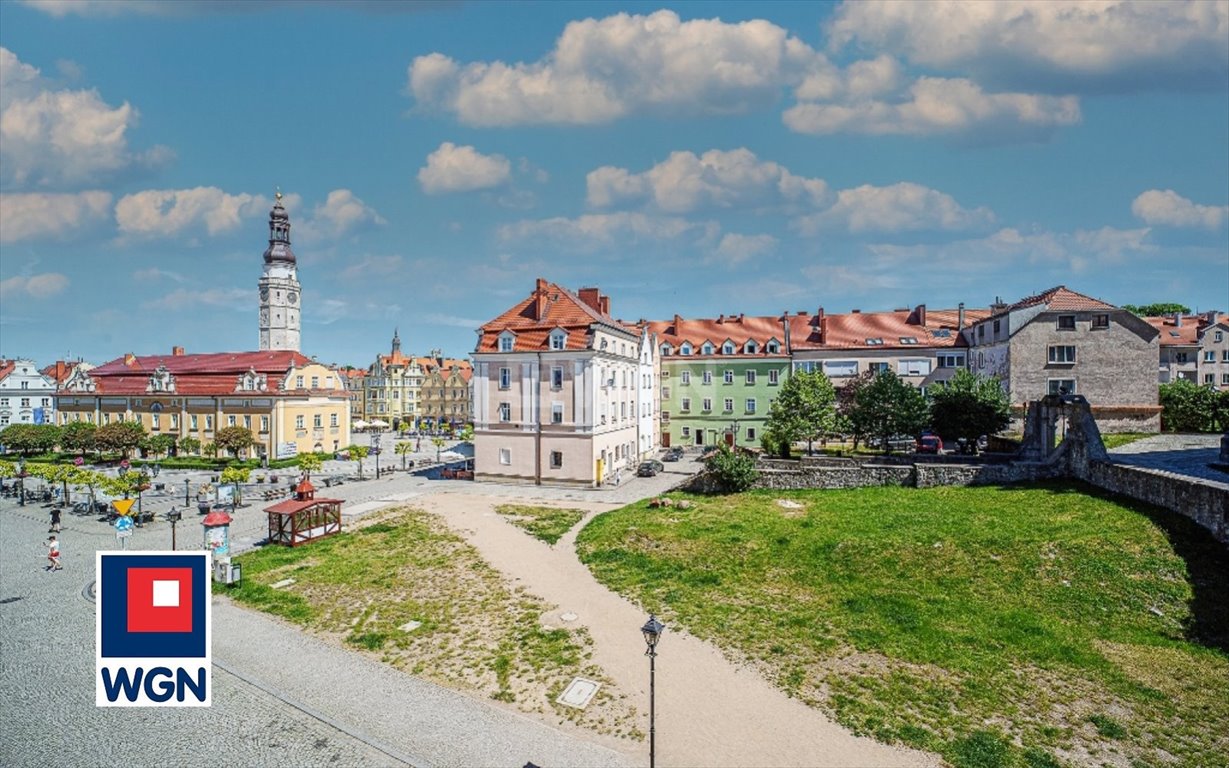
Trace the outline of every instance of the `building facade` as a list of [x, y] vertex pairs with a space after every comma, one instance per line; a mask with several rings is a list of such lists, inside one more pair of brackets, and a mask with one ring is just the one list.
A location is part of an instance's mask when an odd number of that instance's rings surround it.
[[473, 374], [472, 364], [466, 360], [446, 359], [433, 353], [428, 373], [424, 377], [420, 392], [420, 425], [432, 430], [446, 425], [452, 429], [458, 429], [472, 421], [471, 381]]
[[141, 423], [148, 434], [170, 434], [178, 440], [189, 436], [204, 445], [213, 442], [219, 429], [236, 426], [248, 429], [257, 441], [251, 455], [259, 457], [284, 458], [305, 452], [334, 452], [349, 445], [350, 425], [349, 397], [340, 372], [290, 350], [187, 355], [180, 346], [169, 355], [136, 356], [130, 354], [89, 370], [77, 369], [55, 395], [60, 424], [81, 421], [102, 425], [120, 421]]
[[530, 296], [480, 328], [474, 356], [473, 388], [476, 480], [495, 479], [514, 482], [592, 487], [631, 471], [641, 453], [640, 417], [641, 357], [642, 330], [611, 318], [609, 298], [590, 287], [574, 293], [540, 278]]
[[300, 350], [301, 290], [297, 275], [296, 259], [291, 247], [289, 217], [281, 202], [282, 196], [279, 190], [269, 218], [269, 243], [264, 255], [264, 269], [258, 283], [259, 293], [259, 350]]
[[786, 327], [782, 317], [751, 317], [739, 314], [709, 319], [684, 319], [677, 315], [670, 321], [653, 321], [647, 325], [656, 338], [661, 360], [660, 407], [661, 446], [706, 446], [721, 443], [758, 448], [771, 404], [791, 370]]
[[28, 359], [0, 360], [0, 428], [13, 424], [55, 424], [55, 382], [39, 370], [34, 362]]
[[1177, 315], [1170, 317], [1150, 317], [1144, 319], [1159, 332], [1159, 356], [1158, 382], [1164, 383], [1185, 379], [1201, 385], [1209, 385], [1221, 389], [1229, 389], [1229, 316], [1211, 311], [1200, 315]]
[[965, 328], [964, 336], [969, 349], [969, 368], [976, 373], [1000, 378], [1017, 413], [1022, 413], [1026, 403], [1049, 394], [1079, 394], [1086, 398], [1102, 432], [1132, 431], [1154, 432], [1159, 429], [1157, 374], [1159, 347], [1157, 328], [1127, 311], [1060, 286], [991, 312], [988, 317]]

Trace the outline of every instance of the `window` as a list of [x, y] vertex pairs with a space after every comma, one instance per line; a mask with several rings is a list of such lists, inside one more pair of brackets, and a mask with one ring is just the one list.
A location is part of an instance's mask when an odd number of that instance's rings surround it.
[[917, 345], [918, 341], [916, 337], [899, 337], [899, 340], [902, 345]]
[[1109, 326], [1109, 314], [1094, 314], [1092, 320], [1092, 329], [1107, 329]]
[[304, 387], [304, 376], [296, 376], [296, 388], [300, 389]]
[[1074, 330], [1076, 327], [1076, 315], [1059, 315], [1057, 319], [1057, 328], [1060, 330]]
[[685, 438], [690, 437], [691, 432], [689, 426], [683, 426], [681, 429], [681, 436]]
[[745, 372], [745, 381], [747, 385], [754, 385], [756, 382], [756, 370], [749, 370]]
[[779, 370], [774, 369], [769, 371], [769, 385], [777, 385], [779, 382]]
[[1215, 350], [1207, 350], [1204, 354], [1204, 362], [1210, 363], [1215, 362]]
[[1216, 331], [1214, 334], [1214, 341], [1218, 343], [1223, 341], [1224, 334], [1220, 331]]
[[692, 353], [692, 345], [688, 342], [684, 342], [680, 347], [680, 354], [686, 356], [690, 356]]
[[931, 368], [931, 361], [928, 359], [916, 359], [912, 360], [902, 360], [898, 362], [898, 374], [902, 376], [924, 376], [929, 375]]
[[663, 399], [668, 399], [670, 396], [670, 387], [667, 385], [663, 385], [661, 388], [662, 395], [661, 395]]
[[499, 418], [501, 422], [510, 422], [511, 419], [510, 404], [506, 402], [499, 404]]
[[756, 354], [758, 351], [758, 345], [753, 340], [749, 340], [745, 345], [744, 349], [746, 354]]
[[20, 398], [20, 407], [30, 407], [30, 398]]
[[672, 352], [672, 346], [669, 344], [662, 344], [660, 351], [662, 356], [669, 356]]
[[1210, 385], [1214, 383], [1214, 374], [1210, 373], [1206, 373], [1204, 376], [1204, 384]]
[[735, 352], [735, 347], [733, 343], [728, 341], [723, 344], [722, 353], [728, 355], [733, 355]]
[[702, 411], [707, 412], [712, 410], [712, 398], [704, 398], [702, 401]]
[[714, 346], [709, 342], [705, 342], [702, 346], [701, 350], [701, 354], [705, 355], [709, 355], [713, 354], [714, 350]]
[[703, 371], [702, 383], [705, 385], [712, 385], [712, 371]]
[[1178, 352], [1175, 357], [1176, 363], [1188, 363], [1188, 353], [1184, 352]]
[[983, 324], [978, 326], [977, 335], [979, 340], [984, 339], [985, 333], [985, 325]]
[[510, 369], [508, 368], [504, 367], [499, 369], [499, 389], [506, 390], [510, 388]]
[[156, 413], [151, 413], [151, 430], [160, 430], [160, 414]]
[[963, 353], [945, 353], [937, 355], [938, 367], [943, 368], [957, 368], [964, 367], [965, 361], [965, 357]]
[[235, 415], [229, 415], [227, 418], [228, 427], [235, 427], [237, 419]]
[[995, 320], [993, 324], [993, 332], [996, 336], [1000, 333], [1001, 327], [1001, 320]]
[[681, 405], [680, 410], [685, 413], [690, 412], [691, 408], [691, 398], [683, 398], [681, 401]]
[[552, 389], [558, 390], [562, 388], [563, 384], [563, 368], [560, 366], [555, 366], [552, 368], [551, 381], [551, 385]]
[[511, 335], [504, 335], [499, 338], [499, 352], [513, 352], [514, 339]]
[[871, 362], [868, 366], [870, 371], [874, 374], [877, 375], [882, 372], [890, 371], [890, 363], [884, 362]]
[[884, 342], [882, 338], [866, 338], [865, 341], [868, 346], [882, 346]]
[[305, 417], [302, 415], [297, 415], [295, 418], [295, 426], [296, 430], [303, 430], [305, 427]]
[[41, 406], [46, 407], [50, 406], [50, 399], [48, 398], [42, 398], [41, 401]]
[[551, 422], [553, 424], [563, 424], [563, 416], [564, 408], [562, 403], [552, 403]]
[[311, 389], [319, 389], [319, 376], [311, 376]]
[[1221, 385], [1229, 386], [1229, 373], [1222, 373], [1221, 380]]
[[858, 364], [856, 360], [852, 361], [836, 361], [823, 361], [823, 371], [830, 377], [837, 377], [856, 376], [858, 373]]
[[205, 427], [206, 431], [212, 431], [213, 427], [213, 415], [206, 415], [205, 420]]
[[1076, 393], [1076, 379], [1048, 379], [1048, 394], [1055, 395], [1072, 394]]
[[499, 448], [499, 463], [502, 465], [510, 465], [510, 449], [506, 448]]
[[746, 413], [751, 414], [756, 413], [756, 399], [752, 398], [748, 398], [745, 402], [745, 407]]
[[662, 421], [667, 422], [670, 420], [670, 412], [663, 410], [660, 415]]
[[566, 341], [566, 333], [559, 331], [551, 332], [550, 339], [550, 348], [557, 351], [565, 349]]
[[1076, 348], [1072, 345], [1049, 345], [1048, 359], [1050, 364], [1072, 364], [1076, 362]]
[[550, 454], [550, 468], [554, 469], [558, 469], [562, 468], [563, 460], [563, 454], [559, 451], [552, 451]]
[[723, 379], [725, 384], [733, 384], [734, 374], [733, 370], [726, 369], [724, 373]]
[[683, 371], [681, 374], [681, 386], [690, 386], [690, 371]]
[[1229, 349], [1227, 349], [1222, 351], [1222, 362], [1229, 362]]
[[[178, 414], [171, 414], [170, 417], [171, 422], [170, 426], [172, 430], [178, 430], [179, 426], [179, 418]], [[78, 415], [78, 421], [79, 419], [79, 413]]]
[[313, 417], [313, 427], [317, 429], [322, 427], [322, 414], [314, 414]]
[[197, 431], [198, 427], [198, 419], [197, 415], [193, 414], [189, 416], [190, 430], [193, 431]]
[[[269, 429], [269, 417], [261, 415], [260, 424], [260, 433], [268, 433]], [[332, 426], [337, 426], [337, 422], [338, 418], [336, 413], [331, 416]]]
[[724, 407], [724, 412], [733, 412], [734, 408], [734, 398], [725, 398], [723, 403]]
[[749, 428], [746, 430], [747, 436], [747, 440], [752, 441], [756, 439], [756, 432], [755, 428]]

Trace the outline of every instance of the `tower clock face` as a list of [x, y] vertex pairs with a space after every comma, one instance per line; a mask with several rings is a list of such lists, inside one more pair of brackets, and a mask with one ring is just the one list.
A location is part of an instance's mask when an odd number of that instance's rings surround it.
[[288, 293], [288, 299], [291, 304], [296, 303], [297, 299], [297, 293], [293, 291]]
[[269, 296], [269, 291], [267, 287], [262, 287], [260, 290], [260, 297], [261, 301], [267, 301]]

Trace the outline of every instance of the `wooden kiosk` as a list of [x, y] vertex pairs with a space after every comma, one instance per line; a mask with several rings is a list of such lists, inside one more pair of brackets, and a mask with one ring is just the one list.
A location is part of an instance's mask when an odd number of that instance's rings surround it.
[[314, 487], [305, 476], [294, 489], [295, 497], [265, 508], [268, 518], [268, 543], [288, 545], [292, 547], [341, 532], [341, 500], [336, 499], [316, 498]]

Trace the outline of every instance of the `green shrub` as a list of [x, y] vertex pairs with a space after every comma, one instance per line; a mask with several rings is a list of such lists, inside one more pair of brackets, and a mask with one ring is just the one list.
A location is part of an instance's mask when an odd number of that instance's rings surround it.
[[755, 457], [743, 451], [736, 451], [723, 444], [716, 453], [706, 460], [706, 466], [709, 472], [716, 481], [722, 492], [735, 493], [749, 489], [758, 477]]

